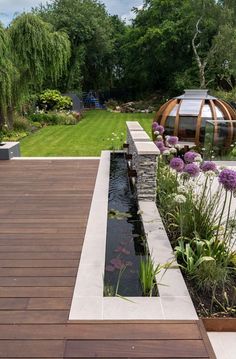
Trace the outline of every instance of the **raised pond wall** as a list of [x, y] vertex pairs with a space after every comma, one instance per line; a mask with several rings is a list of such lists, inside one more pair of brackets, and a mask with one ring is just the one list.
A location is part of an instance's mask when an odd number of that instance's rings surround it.
[[136, 182], [138, 199], [144, 201], [156, 201], [156, 183], [157, 163], [160, 152], [147, 134], [138, 123], [134, 122], [127, 122], [127, 135], [128, 153], [132, 156], [131, 163], [131, 169], [135, 170], [137, 175]]

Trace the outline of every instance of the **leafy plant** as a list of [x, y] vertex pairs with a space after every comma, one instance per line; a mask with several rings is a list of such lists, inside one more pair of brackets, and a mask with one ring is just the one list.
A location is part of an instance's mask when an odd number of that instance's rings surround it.
[[167, 270], [170, 266], [170, 263], [169, 263], [162, 265], [159, 264], [155, 266], [155, 265], [151, 256], [147, 255], [145, 259], [141, 259], [140, 266], [139, 276], [141, 287], [142, 287], [143, 295], [146, 296], [152, 297], [153, 295], [157, 294], [158, 290], [157, 286], [156, 277], [163, 269]]
[[133, 216], [130, 214], [125, 212], [121, 212], [117, 210], [111, 209], [110, 209], [108, 213], [108, 217], [109, 219], [113, 219], [122, 220], [127, 218], [131, 218]]
[[13, 127], [14, 131], [26, 131], [30, 130], [30, 123], [28, 119], [24, 117], [16, 116], [14, 118]]
[[106, 283], [104, 283], [104, 293], [103, 293], [105, 297], [111, 297], [115, 296], [115, 289], [113, 285]]
[[119, 105], [118, 101], [111, 99], [109, 99], [109, 100], [105, 102], [105, 105], [108, 109], [115, 110], [118, 105], [119, 107]]
[[225, 242], [218, 240], [214, 237], [208, 240], [202, 240], [196, 236], [197, 238], [189, 241], [185, 238], [178, 241], [178, 244], [175, 248], [175, 252], [181, 266], [189, 277], [193, 278], [197, 288], [208, 291], [215, 287], [224, 286], [224, 285], [230, 278], [234, 270], [232, 264], [235, 253], [230, 250]]
[[39, 96], [39, 107], [48, 110], [67, 110], [71, 109], [72, 105], [72, 101], [70, 97], [64, 96], [62, 96], [60, 92], [57, 90], [51, 90], [49, 89], [45, 91]]
[[44, 113], [45, 112], [41, 113], [34, 114], [30, 116], [29, 117], [32, 122], [36, 122], [40, 123], [44, 125], [75, 125], [77, 122], [77, 120], [72, 114], [64, 112], [54, 112]]
[[[203, 253], [202, 247], [204, 246], [204, 242], [201, 241], [197, 242], [193, 240], [193, 241], [189, 243], [185, 243], [185, 242], [182, 237], [178, 242], [178, 244], [175, 248], [175, 253], [181, 264], [180, 265], [187, 273], [188, 275], [193, 276], [198, 268], [203, 262], [210, 261], [214, 261], [214, 258], [209, 256], [204, 256]], [[195, 245], [195, 249], [194, 251], [191, 245], [193, 242]]]

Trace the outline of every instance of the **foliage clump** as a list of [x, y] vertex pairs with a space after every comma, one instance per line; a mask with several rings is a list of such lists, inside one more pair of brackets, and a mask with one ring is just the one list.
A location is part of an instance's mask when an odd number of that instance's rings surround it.
[[72, 101], [70, 97], [61, 95], [60, 91], [56, 90], [45, 90], [39, 97], [39, 107], [48, 111], [53, 110], [70, 110], [72, 106]]

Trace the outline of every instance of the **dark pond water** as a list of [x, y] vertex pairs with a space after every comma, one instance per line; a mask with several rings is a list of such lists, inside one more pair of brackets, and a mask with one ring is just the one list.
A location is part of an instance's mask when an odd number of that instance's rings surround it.
[[138, 210], [138, 203], [136, 194], [127, 174], [127, 164], [124, 154], [112, 153], [111, 158], [110, 183], [109, 189], [108, 218], [107, 230], [106, 257], [104, 281], [104, 294], [105, 296], [118, 294], [125, 297], [142, 296], [142, 290], [139, 281], [140, 258], [146, 254], [146, 243], [144, 230]]

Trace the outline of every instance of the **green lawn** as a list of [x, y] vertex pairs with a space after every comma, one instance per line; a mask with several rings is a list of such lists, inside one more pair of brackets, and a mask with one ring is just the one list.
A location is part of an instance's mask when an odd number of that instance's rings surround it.
[[[119, 149], [124, 142], [126, 137], [126, 130], [125, 121], [138, 121], [147, 132], [151, 135], [151, 125], [154, 114], [123, 114], [97, 110], [96, 110], [86, 112], [84, 119], [75, 126], [48, 126], [21, 140], [21, 152], [23, 156], [94, 156], [100, 156], [101, 151], [114, 148]], [[120, 137], [117, 140], [116, 136]]]

